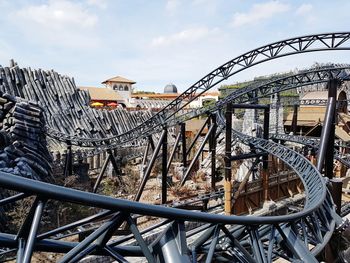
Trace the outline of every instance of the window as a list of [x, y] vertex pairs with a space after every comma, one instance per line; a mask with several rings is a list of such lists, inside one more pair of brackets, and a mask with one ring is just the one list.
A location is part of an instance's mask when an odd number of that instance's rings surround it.
[[128, 91], [128, 86], [126, 84], [124, 87], [124, 91]]
[[118, 87], [115, 83], [112, 88], [114, 89], [112, 90], [118, 90]]

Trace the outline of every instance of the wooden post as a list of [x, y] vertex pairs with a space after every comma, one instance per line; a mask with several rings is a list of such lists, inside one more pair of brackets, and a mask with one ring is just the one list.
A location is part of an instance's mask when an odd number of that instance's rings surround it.
[[232, 152], [231, 146], [232, 136], [232, 105], [230, 102], [226, 107], [226, 115], [225, 113], [226, 121], [226, 129], [225, 140], [226, 138], [225, 147], [225, 178], [224, 187], [225, 209], [225, 213], [228, 215], [232, 214], [232, 182], [231, 184], [232, 176], [231, 158]]

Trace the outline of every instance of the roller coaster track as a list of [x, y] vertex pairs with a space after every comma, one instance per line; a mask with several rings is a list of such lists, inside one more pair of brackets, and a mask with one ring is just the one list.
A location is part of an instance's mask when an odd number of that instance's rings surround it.
[[[319, 140], [320, 139], [307, 137], [282, 134], [271, 135], [271, 139], [284, 141], [288, 141], [297, 143], [311, 147], [317, 151], [319, 147]], [[336, 149], [334, 149], [334, 158], [346, 166], [350, 168], [350, 158], [349, 154], [345, 154], [341, 152]]]
[[[26, 222], [31, 225], [31, 233], [20, 233], [18, 237], [27, 243], [22, 252], [28, 257], [34, 241], [37, 237], [36, 227], [39, 223], [44, 204], [49, 199], [72, 202], [104, 209], [115, 212], [114, 217], [95, 231], [89, 237], [79, 244], [48, 239], [41, 240], [37, 238], [36, 247], [43, 251], [67, 252], [60, 262], [69, 262], [77, 260], [91, 253], [113, 255], [114, 259], [126, 256], [145, 256], [149, 262], [154, 262], [161, 255], [165, 258], [174, 257], [174, 253], [181, 260], [189, 260], [188, 256], [189, 252], [184, 234], [184, 221], [195, 221], [212, 224], [210, 228], [203, 235], [195, 246], [195, 253], [209, 253], [208, 257], [212, 260], [217, 242], [221, 231], [229, 241], [225, 246], [232, 247], [232, 257], [241, 262], [271, 262], [273, 258], [279, 256], [289, 259], [298, 259], [307, 262], [317, 262], [313, 255], [318, 253], [328, 241], [335, 227], [334, 214], [334, 207], [327, 191], [324, 180], [312, 164], [305, 158], [299, 154], [281, 145], [265, 140], [236, 133], [237, 137], [242, 141], [276, 156], [288, 164], [299, 175], [305, 186], [305, 204], [303, 210], [294, 214], [279, 216], [253, 217], [228, 216], [195, 212], [157, 206], [116, 199], [42, 183], [0, 172], [0, 186], [37, 197]], [[156, 242], [150, 246], [146, 245], [132, 219], [131, 214], [147, 215], [173, 220], [170, 227], [166, 229]], [[110, 247], [107, 243], [111, 237], [111, 230], [121, 225], [125, 220], [129, 225], [139, 245], [132, 248], [128, 247]], [[240, 244], [240, 240], [224, 225], [242, 225], [244, 235], [249, 236], [247, 244]], [[0, 243], [14, 249], [19, 244], [14, 236], [6, 234], [0, 234]], [[213, 235], [213, 241], [209, 247], [204, 246], [207, 240], [202, 241], [204, 235], [209, 240]], [[313, 250], [309, 253], [308, 245], [314, 246]], [[267, 231], [263, 233], [259, 231], [261, 227]], [[156, 251], [158, 247], [163, 247], [163, 251]], [[167, 252], [169, 248], [172, 252]]]
[[[330, 78], [337, 78], [344, 81], [349, 79], [350, 66], [344, 65], [331, 65], [333, 66], [319, 67], [301, 71], [296, 74], [278, 78], [263, 82], [257, 82], [233, 92], [225, 98], [219, 101], [211, 107], [191, 110], [183, 114], [177, 115], [176, 116], [175, 122], [173, 118], [166, 123], [167, 126], [172, 126], [209, 112], [213, 113], [230, 102], [241, 103], [252, 101], [250, 100], [261, 98], [284, 91], [304, 86], [327, 82]], [[116, 148], [119, 144], [118, 142], [99, 147], [99, 151]], [[94, 143], [98, 142], [98, 139], [91, 140], [83, 137], [80, 146], [89, 145], [89, 142]], [[71, 138], [65, 137], [61, 134], [53, 136], [53, 133], [49, 133], [48, 136], [55, 138], [59, 137], [69, 141]], [[159, 132], [159, 130], [155, 129], [143, 135], [148, 135]], [[92, 153], [84, 152], [84, 156], [92, 155], [96, 153], [96, 150], [92, 150]]]
[[[339, 218], [335, 213], [335, 207], [326, 186], [325, 180], [313, 165], [302, 155], [275, 142], [249, 136], [235, 131], [231, 131], [241, 142], [279, 158], [293, 169], [303, 183], [305, 191], [305, 200], [303, 209], [292, 214], [260, 217], [252, 216], [231, 216], [190, 211], [123, 200], [71, 189], [36, 181], [0, 171], [0, 187], [18, 192], [17, 195], [0, 200], [0, 206], [19, 201], [28, 196], [35, 197], [32, 207], [17, 234], [0, 233], [0, 246], [17, 250], [17, 261], [22, 262], [30, 262], [34, 250], [61, 253], [65, 254], [59, 262], [76, 262], [88, 255], [107, 255], [120, 262], [127, 262], [126, 257], [143, 257], [149, 262], [196, 262], [199, 255], [206, 256], [206, 262], [219, 261], [250, 262], [270, 262], [281, 257], [289, 261], [318, 262], [315, 257], [329, 241], [336, 225], [340, 224]], [[187, 98], [188, 103], [225, 79], [251, 66], [280, 57], [314, 51], [327, 50], [349, 50], [350, 33], [329, 33], [289, 39], [264, 46], [246, 53], [228, 62], [210, 73], [192, 86], [157, 114], [139, 126], [126, 133], [110, 138], [81, 141], [79, 137], [69, 137], [72, 144], [91, 146], [101, 146], [109, 143], [115, 145], [125, 143], [159, 131], [165, 125], [183, 121], [176, 115], [185, 105], [180, 103]], [[99, 227], [80, 243], [53, 239], [50, 234], [39, 234], [38, 229], [47, 200], [54, 200], [71, 203], [102, 209], [111, 215], [110, 219]], [[147, 243], [134, 220], [135, 214], [165, 219], [166, 227], [153, 242]], [[114, 233], [125, 221], [136, 241], [132, 244], [125, 244], [121, 241], [115, 240]], [[186, 230], [186, 222], [199, 222], [204, 224], [203, 228], [189, 239]], [[246, 89], [246, 93], [235, 94], [229, 99], [217, 104], [221, 107], [237, 98], [241, 98], [248, 94], [241, 102], [257, 98], [255, 90], [253, 96]], [[324, 78], [343, 78], [342, 71], [327, 68]], [[48, 130], [50, 136], [65, 141], [68, 137], [58, 133], [53, 134]], [[218, 114], [218, 120], [221, 125], [225, 125], [222, 115]], [[277, 91], [269, 87], [271, 93]], [[264, 96], [269, 93], [260, 93]]]
[[337, 33], [330, 33], [311, 35], [287, 39], [282, 41], [275, 42], [247, 52], [227, 62], [211, 72], [190, 87], [160, 111], [149, 119], [140, 125], [123, 134], [103, 139], [90, 139], [73, 136], [69, 136], [58, 131], [48, 128], [48, 135], [53, 138], [59, 141], [69, 141], [73, 144], [77, 145], [86, 146], [116, 145], [132, 141], [139, 138], [153, 133], [160, 132], [162, 126], [170, 122], [176, 123], [180, 120], [175, 115], [192, 101], [216, 85], [230, 77], [242, 71], [258, 64], [282, 57], [309, 52], [332, 50], [350, 50], [350, 32], [341, 32]]
[[300, 71], [298, 73], [262, 82], [255, 82], [242, 88], [235, 90], [227, 96], [217, 102], [213, 105], [206, 108], [197, 109], [181, 115], [177, 116], [178, 120], [184, 121], [208, 112], [214, 112], [222, 108], [229, 103], [245, 103], [255, 101], [260, 98], [265, 98], [271, 95], [285, 91], [298, 88], [304, 86], [327, 82], [330, 79], [335, 78], [344, 81], [350, 79], [350, 66], [344, 65], [333, 65], [329, 66]]

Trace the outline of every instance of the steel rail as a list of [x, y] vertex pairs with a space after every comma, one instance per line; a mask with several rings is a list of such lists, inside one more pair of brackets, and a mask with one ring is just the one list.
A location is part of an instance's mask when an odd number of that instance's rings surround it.
[[[316, 217], [322, 224], [327, 224], [327, 231], [322, 230], [320, 223], [316, 222], [313, 231], [319, 233], [323, 232], [321, 240], [317, 241], [309, 241], [315, 245], [313, 253], [319, 252], [323, 245], [329, 238], [329, 232], [332, 232], [334, 228], [334, 220], [328, 215], [328, 221], [324, 223], [322, 217], [316, 215], [324, 211], [324, 213], [331, 214], [334, 208], [331, 202], [326, 200], [330, 199], [326, 192], [324, 182], [320, 175], [309, 162], [305, 158], [283, 146], [260, 139], [251, 137], [236, 133], [240, 138], [242, 142], [252, 144], [256, 147], [264, 150], [279, 157], [290, 165], [299, 175], [305, 186], [307, 200], [303, 211], [294, 214], [282, 216], [252, 217], [232, 216], [218, 215], [187, 211], [171, 208], [148, 205], [98, 195], [52, 185], [23, 178], [0, 172], [0, 185], [7, 188], [23, 192], [29, 194], [44, 197], [48, 196], [52, 199], [77, 203], [106, 209], [117, 212], [141, 214], [148, 215], [176, 220], [196, 221], [217, 224], [229, 224], [249, 226], [258, 226], [269, 225], [278, 226], [281, 230], [282, 236], [286, 232], [290, 234], [291, 228], [285, 224], [292, 224], [301, 220], [306, 222], [310, 221], [312, 217]], [[59, 248], [58, 242], [56, 249], [68, 252], [67, 247]], [[51, 240], [46, 241], [38, 241], [38, 246], [47, 249], [39, 245], [43, 242], [55, 242]], [[259, 237], [255, 235], [254, 242], [259, 242]], [[11, 247], [14, 243], [3, 241]], [[300, 241], [300, 239], [292, 234], [293, 238]], [[253, 230], [247, 229], [248, 233]]]
[[[230, 77], [242, 71], [251, 67], [274, 59], [292, 55], [318, 51], [335, 50], [350, 50], [350, 32], [339, 32], [337, 33], [329, 33], [309, 35], [287, 39], [269, 44], [245, 53], [232, 59], [214, 70], [198, 81], [181, 94], [160, 111], [140, 125], [132, 129], [125, 133], [107, 138], [101, 139], [89, 139], [73, 136], [67, 136], [60, 132], [48, 129], [48, 135], [53, 138], [60, 141], [65, 141], [70, 140], [72, 144], [78, 144], [82, 146], [86, 146], [92, 142], [94, 146], [108, 144], [122, 144], [137, 139], [141, 136], [160, 131], [162, 124], [168, 123], [170, 118], [173, 117], [176, 119], [176, 114], [195, 99], [216, 85]], [[186, 103], [182, 102], [187, 99]]]
[[[46, 196], [51, 199], [82, 204], [113, 211], [122, 211], [137, 214], [180, 220], [184, 218], [188, 221], [196, 221], [213, 223], [234, 224], [238, 224], [243, 223], [248, 225], [253, 224], [270, 224], [284, 222], [290, 222], [311, 213], [321, 205], [326, 195], [326, 190], [321, 175], [314, 169], [310, 163], [310, 171], [314, 173], [310, 177], [319, 183], [321, 187], [308, 189], [312, 198], [312, 202], [308, 201], [306, 207], [303, 211], [290, 215], [258, 217], [253, 217], [214, 215], [198, 212], [186, 211], [176, 208], [164, 207], [108, 197], [59, 186], [24, 178], [0, 171], [0, 186], [9, 189], [19, 191], [33, 195]], [[298, 155], [307, 163], [309, 163], [307, 159], [287, 148], [283, 147], [286, 153], [290, 153]], [[306, 186], [310, 186], [310, 180], [306, 180]], [[297, 169], [300, 167], [293, 167]], [[306, 179], [300, 178], [304, 181]]]
[[[184, 228], [183, 220], [215, 224], [215, 236], [209, 235], [207, 239], [212, 237], [216, 240], [222, 230], [235, 246], [239, 250], [249, 259], [254, 259], [228, 230], [224, 225], [244, 225], [252, 244], [252, 252], [255, 257], [259, 255], [259, 260], [264, 261], [265, 254], [257, 228], [264, 225], [271, 227], [272, 245], [279, 243], [277, 239], [285, 241], [286, 250], [299, 259], [307, 259], [315, 263], [314, 257], [310, 256], [308, 244], [315, 245], [312, 253], [317, 254], [327, 241], [334, 228], [334, 206], [326, 189], [325, 182], [321, 175], [305, 157], [279, 144], [259, 138], [255, 138], [233, 131], [234, 135], [242, 142], [269, 153], [279, 158], [290, 166], [297, 174], [304, 184], [306, 201], [303, 210], [290, 215], [257, 217], [230, 216], [188, 211], [172, 208], [151, 205], [108, 197], [66, 188], [16, 176], [5, 172], [0, 172], [0, 186], [5, 188], [22, 192], [29, 195], [36, 195], [39, 201], [49, 199], [64, 201], [110, 210], [120, 214], [112, 221], [108, 222], [95, 231], [88, 239], [92, 241], [97, 237], [100, 243], [110, 231], [112, 226], [121, 224], [121, 220], [125, 217], [140, 246], [135, 248], [152, 261], [152, 256], [140, 233], [131, 218], [132, 214], [147, 215], [175, 220], [165, 232], [167, 236], [173, 231], [177, 231], [178, 235], [174, 238], [180, 238], [181, 247], [183, 246], [181, 234]], [[221, 71], [208, 75], [174, 100], [175, 104], [165, 107], [161, 114], [144, 122], [144, 126], [130, 130], [124, 141], [131, 140], [141, 131], [146, 134], [153, 128], [157, 129], [156, 125], [171, 121], [171, 117], [179, 122], [177, 114], [181, 108], [177, 102], [187, 98], [194, 99], [204, 92], [224, 79], [254, 65], [279, 57], [295, 54], [320, 50], [333, 50], [350, 49], [342, 46], [350, 37], [348, 33], [313, 35], [314, 36], [303, 37], [303, 41], [295, 39], [283, 42], [278, 42], [253, 51], [246, 56], [231, 62], [220, 67]], [[96, 244], [90, 244], [84, 240], [84, 244], [74, 245], [67, 243], [71, 257], [82, 256], [91, 252], [96, 248]], [[9, 240], [5, 234], [1, 234], [1, 240], [10, 247], [20, 245]], [[318, 49], [307, 49], [320, 40], [323, 47]], [[215, 257], [215, 244], [210, 246], [210, 256]], [[32, 250], [32, 245], [35, 238], [35, 233], [30, 235], [31, 242], [28, 251]], [[267, 262], [271, 262], [272, 251], [269, 245]], [[117, 248], [121, 250], [112, 250], [111, 253], [122, 253], [122, 248]], [[314, 232], [305, 234], [306, 230], [304, 224], [305, 222], [309, 231]], [[57, 249], [63, 251], [59, 243], [55, 243]], [[296, 245], [295, 249], [290, 242], [289, 237]], [[296, 228], [305, 232], [303, 234], [294, 230]], [[281, 52], [286, 48], [290, 50], [285, 53]], [[179, 253], [183, 253], [183, 248], [179, 248]], [[124, 251], [130, 253], [126, 246]], [[219, 121], [223, 121], [219, 114]], [[116, 138], [121, 139], [124, 134]], [[103, 235], [103, 239], [99, 239], [100, 235]], [[161, 239], [158, 244], [163, 245]], [[166, 242], [165, 246], [172, 246]], [[256, 58], [262, 56], [261, 60]], [[199, 89], [200, 93], [196, 93]]]
[[343, 80], [350, 80], [350, 66], [342, 66], [330, 66], [307, 70], [302, 71], [297, 73], [262, 82], [255, 82], [242, 88], [235, 90], [226, 97], [220, 100], [210, 107], [200, 109], [177, 116], [181, 121], [185, 121], [189, 119], [205, 113], [206, 112], [213, 112], [223, 108], [228, 102], [241, 103], [246, 103], [256, 99], [263, 98], [274, 94], [308, 85], [323, 83], [327, 82], [330, 78], [337, 78]]
[[[305, 145], [317, 150], [319, 147], [319, 139], [315, 138], [311, 138], [300, 136], [291, 135], [285, 134], [274, 134], [276, 135], [271, 135], [270, 138], [275, 140], [288, 141], [297, 143]], [[350, 168], [350, 155], [347, 155], [342, 153], [336, 149], [334, 149], [334, 158], [349, 168]], [[340, 145], [336, 145], [340, 147], [342, 146]]]
[[[311, 85], [325, 82], [331, 78], [338, 78], [344, 80], [349, 79], [349, 74], [350, 66], [338, 65], [333, 66], [329, 66], [308, 70], [304, 70], [295, 74], [282, 77], [260, 83], [254, 83], [232, 93], [224, 99], [217, 102], [213, 107], [197, 109], [176, 117], [178, 118], [176, 122], [167, 123], [168, 126], [172, 126], [179, 123], [209, 112], [213, 112], [223, 107], [227, 103], [231, 101], [248, 102], [250, 97], [246, 94], [253, 94], [259, 98], [268, 96], [280, 92], [301, 87], [307, 85]], [[110, 145], [100, 146], [98, 152], [105, 151], [103, 150], [116, 148], [119, 144], [108, 144]], [[87, 155], [92, 155], [97, 152], [94, 149], [91, 154]], [[159, 132], [155, 130], [154, 133]]]
[[[294, 171], [296, 166], [297, 167], [303, 166], [301, 159], [296, 160], [291, 162], [289, 162], [295, 158], [289, 158], [292, 156], [282, 150], [282, 146], [278, 144], [267, 141], [261, 138], [254, 138], [250, 136], [244, 134], [235, 130], [232, 130], [232, 135], [237, 139], [243, 143], [249, 145], [254, 148], [262, 150], [274, 155], [290, 166]], [[322, 215], [322, 220], [329, 221], [323, 223], [327, 225], [326, 229], [328, 230], [324, 236], [322, 242], [316, 245], [312, 252], [315, 256], [319, 253], [329, 241], [336, 226], [342, 225], [341, 219], [336, 213], [334, 204], [331, 195], [327, 189], [325, 189], [326, 183], [324, 179], [320, 186], [319, 182], [313, 181], [313, 187], [319, 187], [323, 186], [325, 190], [325, 195], [321, 197], [323, 203], [319, 211], [323, 209], [330, 211], [329, 217]], [[302, 231], [306, 234], [306, 229], [303, 225], [307, 220], [307, 216], [305, 217], [300, 217], [301, 227], [303, 229], [296, 230], [297, 228], [295, 224], [286, 228], [291, 228], [290, 230], [295, 232]], [[309, 204], [310, 198], [313, 194], [309, 192], [309, 189], [302, 177], [297, 173], [301, 180], [304, 184], [305, 188], [305, 207]], [[217, 118], [218, 122], [221, 127], [225, 127], [225, 118], [223, 115], [222, 111], [217, 111]], [[307, 180], [312, 181], [310, 174], [308, 169], [311, 167], [316, 168], [306, 159], [308, 167], [304, 175]], [[274, 148], [278, 150], [274, 152], [270, 150]], [[320, 219], [320, 216], [317, 216], [314, 212], [314, 215]], [[290, 238], [294, 240], [294, 236]], [[308, 260], [304, 261], [308, 263]], [[315, 222], [315, 219], [312, 220]]]

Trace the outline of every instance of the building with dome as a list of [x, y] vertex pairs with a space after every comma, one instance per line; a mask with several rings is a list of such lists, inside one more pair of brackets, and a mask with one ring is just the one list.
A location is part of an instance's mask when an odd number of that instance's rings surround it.
[[[164, 108], [171, 101], [177, 98], [180, 94], [175, 84], [171, 83], [164, 86], [163, 93], [155, 93], [151, 92], [139, 93], [133, 93], [133, 89], [132, 85], [136, 83], [136, 82], [120, 76], [115, 76], [117, 77], [110, 78], [102, 82], [105, 86], [104, 88], [100, 87], [80, 87], [80, 88], [89, 92], [91, 101], [90, 102], [90, 106], [104, 108], [105, 107], [116, 107], [121, 106], [129, 110], [138, 109], [145, 109], [158, 110]], [[218, 92], [208, 92], [201, 95], [187, 106], [189, 108], [195, 108], [202, 107], [205, 102], [209, 100], [218, 100]]]
[[172, 83], [167, 84], [164, 88], [164, 92], [162, 93], [167, 94], [177, 94], [178, 92], [177, 87]]
[[[141, 94], [143, 93], [132, 94], [132, 98], [135, 98], [133, 103], [139, 105], [142, 109], [142, 105], [146, 105], [152, 102], [152, 105], [165, 106], [171, 101], [177, 98], [180, 94], [175, 84], [169, 82], [164, 88], [163, 93], [147, 93]], [[188, 105], [187, 108], [197, 108], [201, 107], [206, 103], [210, 101], [217, 101], [219, 96], [219, 92], [215, 91], [211, 92], [206, 92], [202, 94]], [[185, 98], [184, 102], [187, 100]]]

